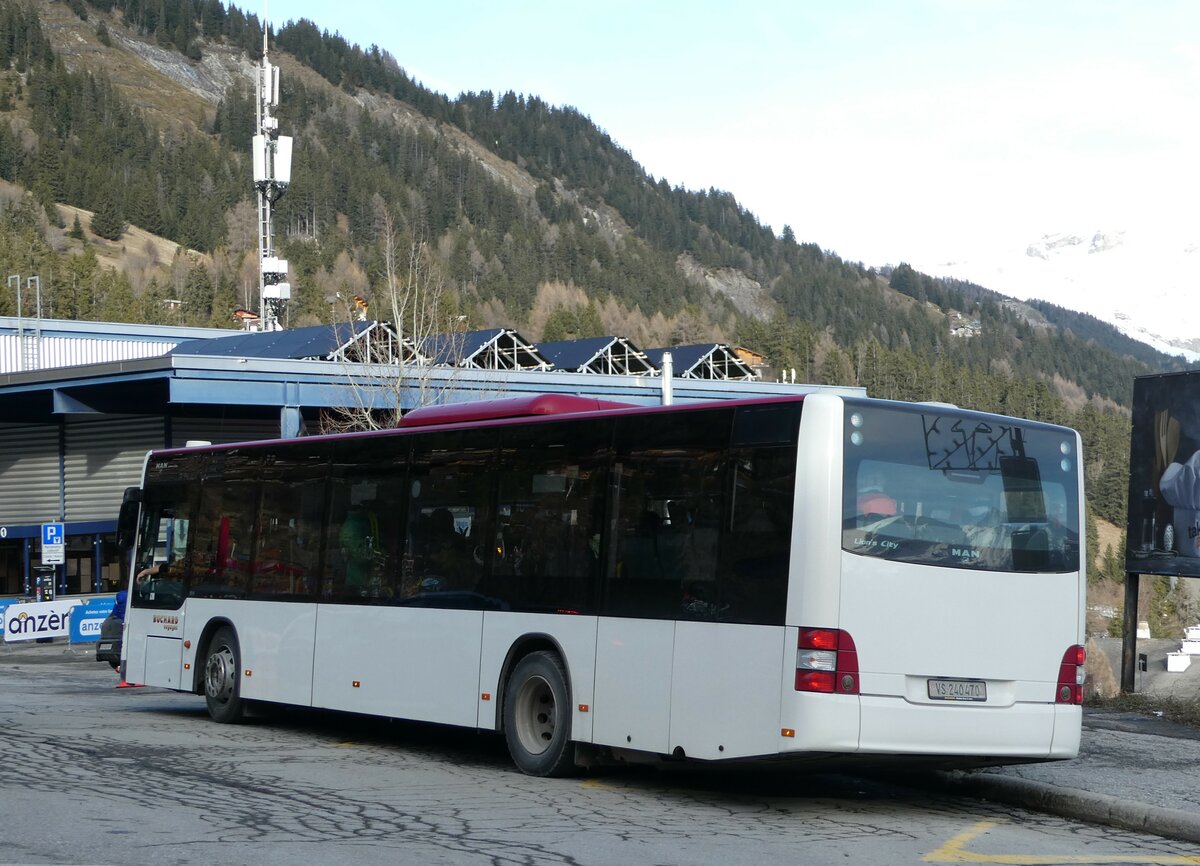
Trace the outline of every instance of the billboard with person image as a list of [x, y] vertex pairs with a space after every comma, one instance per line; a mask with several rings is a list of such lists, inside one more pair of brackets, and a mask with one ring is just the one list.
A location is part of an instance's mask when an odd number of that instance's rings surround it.
[[1127, 572], [1156, 575], [1200, 576], [1200, 371], [1137, 377], [1134, 384], [1130, 470], [1130, 485], [1127, 516]]

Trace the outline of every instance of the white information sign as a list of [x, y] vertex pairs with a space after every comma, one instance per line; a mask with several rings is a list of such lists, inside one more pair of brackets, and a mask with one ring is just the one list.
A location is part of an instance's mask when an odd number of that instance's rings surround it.
[[82, 602], [78, 599], [11, 605], [4, 610], [4, 638], [7, 643], [55, 637], [68, 637], [70, 632], [70, 610]]

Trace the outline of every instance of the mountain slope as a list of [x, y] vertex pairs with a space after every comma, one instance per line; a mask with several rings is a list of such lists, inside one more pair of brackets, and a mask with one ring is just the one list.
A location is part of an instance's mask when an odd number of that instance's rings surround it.
[[[777, 238], [727, 191], [675, 189], [654, 178], [580, 111], [515, 94], [473, 93], [450, 99], [415, 84], [386, 52], [362, 50], [301, 21], [278, 32], [270, 56], [284, 70], [280, 128], [296, 140], [292, 184], [276, 211], [277, 244], [292, 266], [291, 324], [324, 322], [339, 311], [325, 299], [359, 294], [381, 307], [387, 248], [410, 250], [420, 274], [443, 283], [472, 327], [512, 325], [536, 339], [620, 333], [643, 347], [717, 339], [744, 342], [767, 353], [777, 369], [807, 381], [863, 385], [880, 397], [938, 400], [1078, 425], [1095, 457], [1096, 487], [1104, 513], [1120, 519], [1124, 415], [1102, 408], [1128, 404], [1133, 375], [1178, 367], [1178, 360], [1142, 348], [1093, 319], [1045, 305], [1019, 303], [975, 284], [931, 277], [904, 264], [880, 273], [784, 234]], [[0, 262], [18, 274], [36, 266], [55, 315], [124, 317], [228, 325], [233, 307], [254, 304], [256, 223], [247, 163], [255, 116], [250, 84], [262, 37], [257, 19], [216, 2], [69, 2], [0, 0], [0, 179], [30, 192], [0, 212]], [[132, 224], [195, 251], [166, 262], [125, 230]], [[96, 252], [123, 256], [120, 273], [104, 270]], [[12, 299], [0, 296], [0, 313], [11, 311]], [[97, 247], [100, 233], [116, 239]]]
[[1200, 247], [1184, 226], [1151, 226], [1146, 219], [1134, 217], [1127, 229], [1051, 233], [1020, 245], [980, 240], [990, 248], [958, 261], [922, 264], [933, 274], [975, 279], [1025, 300], [1036, 299], [1062, 307], [1089, 313], [1135, 339], [1171, 355], [1185, 355], [1190, 362], [1200, 360], [1200, 313], [1181, 300], [1191, 293]]
[[[573, 283], [616, 318], [635, 321], [649, 341], [737, 337], [739, 323], [780, 313], [824, 332], [845, 348], [870, 339], [889, 349], [950, 354], [981, 369], [998, 359], [1023, 375], [1064, 376], [1096, 394], [1124, 403], [1119, 386], [1072, 367], [1070, 347], [1046, 370], [1021, 362], [1021, 315], [1010, 315], [997, 296], [924, 279], [908, 305], [881, 301], [889, 292], [876, 273], [788, 237], [776, 238], [727, 192], [673, 189], [647, 175], [631, 157], [578, 111], [516, 94], [467, 93], [453, 100], [420, 87], [385, 51], [364, 51], [301, 20], [280, 30], [272, 57], [285, 71], [281, 125], [297, 138], [294, 183], [277, 211], [286, 253], [297, 269], [294, 321], [320, 320], [339, 256], [347, 253], [369, 289], [379, 270], [375, 257], [380, 213], [390, 210], [409, 238], [431, 246], [463, 302], [489, 324], [525, 324], [546, 284]], [[47, 71], [52, 86], [31, 98], [29, 126], [37, 141], [59, 139], [58, 167], [69, 179], [48, 190], [37, 188], [55, 160], [40, 146], [30, 153], [10, 144], [13, 165], [2, 175], [30, 186], [43, 202], [51, 198], [95, 210], [118, 199], [122, 218], [202, 251], [231, 246], [224, 225], [250, 192], [245, 176], [253, 109], [249, 86], [260, 30], [256, 18], [208, 2], [187, 28], [191, 5], [125, 2], [119, 15], [109, 0], [68, 5], [41, 0], [45, 36], [66, 72]], [[71, 74], [97, 92], [119, 94], [137, 113], [115, 131], [70, 101]], [[947, 336], [950, 312], [982, 317], [986, 340], [962, 346]], [[1112, 369], [1127, 373], [1126, 355], [1147, 369], [1170, 367], [1171, 360], [1110, 344]], [[83, 153], [80, 138], [107, 143], [123, 182], [96, 176], [96, 152]], [[154, 135], [188, 152], [184, 161], [153, 151]], [[53, 116], [72, 118], [56, 129]]]

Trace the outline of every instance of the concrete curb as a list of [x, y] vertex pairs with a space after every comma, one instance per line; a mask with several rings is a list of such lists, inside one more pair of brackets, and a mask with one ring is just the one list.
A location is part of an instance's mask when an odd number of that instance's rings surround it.
[[1155, 806], [1101, 794], [1015, 777], [983, 772], [971, 773], [953, 771], [938, 774], [949, 787], [967, 795], [992, 800], [1086, 822], [1132, 830], [1200, 844], [1200, 815], [1185, 811]]

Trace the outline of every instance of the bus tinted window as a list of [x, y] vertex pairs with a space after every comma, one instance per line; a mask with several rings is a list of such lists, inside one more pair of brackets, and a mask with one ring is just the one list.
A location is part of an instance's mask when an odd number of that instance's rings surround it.
[[497, 434], [492, 430], [429, 433], [415, 438], [409, 481], [407, 516], [412, 568], [403, 588], [403, 603], [428, 606], [477, 608], [488, 603], [488, 599], [476, 590], [491, 564], [491, 554], [496, 545], [494, 515]]
[[250, 595], [256, 598], [307, 599], [315, 590], [321, 551], [321, 534], [329, 471], [328, 446], [288, 447], [266, 451], [263, 458], [261, 503]]
[[395, 437], [378, 439], [345, 439], [335, 443], [329, 492], [329, 516], [323, 581], [320, 590], [321, 600], [366, 603], [391, 603], [402, 597], [405, 557], [407, 548], [405, 510], [408, 494], [407, 474], [408, 442]]
[[720, 531], [725, 508], [726, 474], [733, 409], [617, 418], [615, 437], [616, 452], [611, 477], [613, 534], [609, 540], [606, 596], [602, 612], [619, 616], [716, 619], [721, 608], [716, 585]]
[[484, 592], [515, 610], [593, 612], [595, 591], [599, 574], [605, 488], [605, 471], [611, 436], [611, 422], [560, 422], [504, 430], [501, 437], [498, 520], [492, 578]]
[[248, 592], [252, 570], [252, 558], [258, 502], [261, 452], [253, 448], [212, 452], [203, 475], [200, 494], [201, 503], [192, 536], [191, 594], [204, 597], [243, 598]]
[[733, 434], [733, 446], [768, 445], [789, 445], [795, 448], [802, 405], [799, 401], [780, 405], [747, 406], [739, 408], [736, 415]]
[[796, 467], [795, 427], [791, 446], [734, 449], [732, 456], [730, 513], [727, 533], [722, 541], [718, 576], [719, 592], [718, 620], [724, 621], [763, 624], [783, 624], [785, 616]]
[[131, 601], [132, 606], [165, 609], [177, 609], [184, 601], [190, 563], [188, 553], [197, 514], [196, 486], [190, 481], [199, 473], [204, 459], [202, 455], [185, 455], [154, 462], [148, 467], [139, 536], [140, 543], [135, 562]]
[[1075, 572], [1079, 566], [1079, 529], [1076, 440], [1073, 432], [1010, 420], [927, 407], [882, 407], [848, 402], [845, 417], [845, 445], [843, 549], [857, 554], [941, 566], [1002, 571]]

